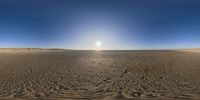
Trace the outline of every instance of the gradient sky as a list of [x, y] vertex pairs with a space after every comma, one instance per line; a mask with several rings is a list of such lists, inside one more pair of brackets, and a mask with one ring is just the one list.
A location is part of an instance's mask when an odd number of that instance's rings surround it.
[[80, 49], [96, 49], [95, 43], [98, 41], [102, 41], [101, 49], [163, 49], [186, 48], [200, 48], [200, 0], [0, 0], [0, 48], [57, 48]]

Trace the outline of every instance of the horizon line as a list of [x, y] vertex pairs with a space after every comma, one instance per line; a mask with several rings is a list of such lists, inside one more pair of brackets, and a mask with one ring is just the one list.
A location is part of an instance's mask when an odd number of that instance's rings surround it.
[[199, 50], [200, 50], [200, 48], [175, 48], [171, 49], [173, 48], [169, 49], [77, 49], [63, 48], [39, 48], [35, 47], [31, 48], [33, 47], [27, 48], [17, 48], [19, 47], [13, 48], [1, 48], [0, 46], [0, 50], [3, 49], [28, 49], [33, 50], [33, 49], [48, 50], [69, 50], [84, 51], [124, 51], [139, 50], [196, 50], [194, 49]]

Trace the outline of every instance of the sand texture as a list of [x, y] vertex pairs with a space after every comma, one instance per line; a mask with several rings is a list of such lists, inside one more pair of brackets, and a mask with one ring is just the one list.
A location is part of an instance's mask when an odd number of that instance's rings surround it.
[[25, 52], [27, 50], [11, 50], [7, 53], [6, 50], [0, 50], [0, 99], [3, 100], [7, 99], [10, 100], [67, 100], [79, 99], [90, 100], [96, 99], [113, 100], [124, 100], [147, 99], [153, 100], [156, 99], [200, 99], [200, 52], [168, 51], [83, 51], [61, 50], [36, 50]]

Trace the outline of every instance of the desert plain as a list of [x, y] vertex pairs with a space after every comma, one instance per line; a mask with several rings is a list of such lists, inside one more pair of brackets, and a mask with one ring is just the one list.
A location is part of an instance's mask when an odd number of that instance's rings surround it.
[[155, 100], [165, 99], [167, 100], [172, 99], [176, 100], [189, 99], [200, 99], [200, 52], [184, 50], [147, 50], [139, 51], [141, 50], [133, 51], [88, 51], [53, 49], [0, 49], [0, 99], [3, 100], [72, 100], [76, 99], [81, 100], [136, 100], [140, 99]]

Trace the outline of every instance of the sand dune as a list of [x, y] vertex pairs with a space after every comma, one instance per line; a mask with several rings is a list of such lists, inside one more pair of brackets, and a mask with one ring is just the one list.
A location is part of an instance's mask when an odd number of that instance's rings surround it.
[[20, 53], [12, 50], [12, 53], [3, 53], [7, 50], [1, 51], [0, 54], [0, 99], [21, 100], [34, 99], [43, 100], [56, 100], [85, 99], [94, 99], [117, 100], [148, 99], [200, 99], [200, 54], [193, 52], [163, 51], [79, 51], [57, 50], [52, 50], [46, 51], [36, 50], [29, 52]]

